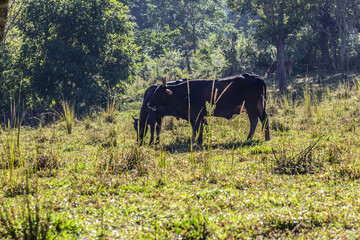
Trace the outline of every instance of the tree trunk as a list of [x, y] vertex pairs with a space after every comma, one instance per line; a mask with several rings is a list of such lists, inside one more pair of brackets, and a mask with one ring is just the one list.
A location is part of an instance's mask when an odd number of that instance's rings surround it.
[[[348, 39], [347, 35], [348, 35], [346, 23], [345, 18], [343, 15], [341, 15], [339, 21], [339, 26], [340, 44], [339, 56], [338, 69], [339, 71], [344, 72], [345, 68], [346, 46], [347, 44], [347, 39]], [[345, 14], [344, 12], [343, 14]]]
[[332, 67], [333, 65], [334, 70], [337, 70], [337, 53], [336, 49], [337, 49], [336, 37], [336, 33], [331, 33], [329, 37], [331, 53]]
[[194, 23], [192, 26], [192, 31], [193, 45], [193, 50], [195, 56], [196, 53], [196, 28]]
[[287, 86], [286, 78], [285, 61], [285, 55], [284, 44], [285, 38], [280, 35], [278, 35], [277, 38], [277, 78], [279, 82], [279, 89], [282, 94], [286, 92]]
[[186, 60], [186, 64], [187, 70], [188, 72], [186, 73], [191, 74], [190, 58], [189, 53], [189, 48], [187, 44], [186, 45], [185, 52]]
[[338, 71], [343, 72], [346, 70], [345, 67], [349, 41], [350, 30], [349, 30], [352, 24], [352, 18], [350, 9], [352, 6], [352, 1], [346, 0], [338, 0], [336, 3], [336, 9], [335, 14], [336, 18], [337, 26], [339, 33], [340, 42], [339, 49], [338, 70]]
[[1, 44], [3, 39], [3, 35], [5, 30], [6, 23], [8, 11], [8, 0], [0, 0], [0, 44]]
[[327, 33], [323, 31], [320, 31], [319, 35], [320, 37], [319, 41], [319, 45], [321, 52], [321, 60], [322, 64], [326, 65], [327, 68], [329, 68], [331, 64], [331, 61], [329, 51], [329, 46], [328, 41], [329, 43], [329, 38]]

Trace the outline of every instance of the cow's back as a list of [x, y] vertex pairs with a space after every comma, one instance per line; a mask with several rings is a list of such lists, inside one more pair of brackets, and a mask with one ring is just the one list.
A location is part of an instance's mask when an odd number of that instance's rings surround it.
[[247, 107], [251, 107], [251, 104], [255, 104], [259, 103], [262, 99], [266, 88], [264, 80], [260, 76], [248, 74], [244, 74], [222, 79], [217, 82], [216, 86], [218, 90], [217, 99], [215, 99], [216, 108], [215, 111], [215, 115], [222, 117], [229, 118], [233, 117], [234, 114], [239, 114], [243, 104], [245, 102]]

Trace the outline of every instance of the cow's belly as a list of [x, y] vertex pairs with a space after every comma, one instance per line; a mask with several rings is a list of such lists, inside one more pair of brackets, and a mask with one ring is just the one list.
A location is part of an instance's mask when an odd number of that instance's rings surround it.
[[[218, 117], [222, 117], [227, 119], [231, 119], [235, 117], [236, 115], [240, 114], [240, 113], [242, 106], [243, 105], [239, 105], [239, 106], [224, 108], [226, 109], [216, 108], [215, 111], [214, 116]], [[243, 110], [244, 112], [244, 109]]]

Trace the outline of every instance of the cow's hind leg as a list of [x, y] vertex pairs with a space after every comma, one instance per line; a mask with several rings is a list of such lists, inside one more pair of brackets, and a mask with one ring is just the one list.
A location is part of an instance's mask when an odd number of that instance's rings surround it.
[[154, 112], [150, 112], [152, 113], [149, 113], [148, 123], [150, 126], [150, 140], [149, 145], [150, 145], [154, 143], [154, 135], [156, 122], [156, 118], [154, 117], [156, 117]]
[[269, 123], [268, 117], [265, 111], [264, 111], [261, 117], [260, 118], [260, 119], [262, 123], [262, 127], [263, 131], [265, 128], [265, 141], [269, 141], [270, 140], [270, 136]]
[[257, 108], [257, 115], [260, 120], [262, 123], [262, 130], [265, 130], [265, 141], [266, 141], [270, 140], [270, 136], [269, 123], [268, 117], [265, 110], [266, 105], [265, 101], [264, 103], [259, 102]]
[[248, 135], [247, 140], [251, 139], [255, 131], [258, 121], [258, 117], [256, 113], [252, 111], [247, 111], [250, 123], [250, 130]]

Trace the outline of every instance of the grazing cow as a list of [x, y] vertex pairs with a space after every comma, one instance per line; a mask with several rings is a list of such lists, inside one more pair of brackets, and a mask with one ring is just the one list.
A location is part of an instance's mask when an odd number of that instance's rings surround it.
[[263, 128], [265, 128], [265, 140], [270, 140], [270, 135], [267, 115], [265, 109], [266, 101], [266, 86], [264, 80], [259, 76], [247, 74], [243, 74], [215, 80], [193, 80], [188, 82], [184, 82], [176, 85], [166, 85], [165, 83], [157, 87], [147, 106], [153, 111], [162, 111], [168, 109], [172, 109], [177, 117], [190, 121], [193, 131], [193, 137], [197, 136], [198, 143], [202, 144], [202, 134], [205, 121], [204, 117], [208, 115], [206, 108], [206, 102], [212, 103], [215, 107], [212, 116], [221, 117], [229, 119], [240, 113], [242, 106], [246, 109], [250, 122], [250, 130], [247, 139], [252, 137], [257, 126], [258, 118], [262, 121]]
[[[159, 143], [160, 141], [161, 124], [164, 116], [175, 116], [176, 118], [175, 112], [171, 109], [163, 108], [161, 112], [159, 111], [151, 111], [147, 106], [148, 103], [151, 97], [154, 93], [159, 84], [154, 84], [148, 88], [145, 92], [139, 118], [133, 117], [133, 122], [134, 128], [137, 133], [137, 142], [142, 145], [145, 137], [148, 130], [148, 124], [150, 127], [150, 140], [149, 144], [151, 145], [154, 141], [154, 135], [155, 129], [157, 135], [155, 143]], [[175, 85], [187, 80], [186, 79], [168, 82], [169, 85]]]
[[[292, 60], [290, 59], [285, 59], [285, 71], [287, 72], [288, 76], [291, 76], [293, 72], [292, 65]], [[277, 71], [277, 61], [274, 61], [270, 66], [267, 73], [268, 75], [268, 76], [272, 74], [275, 74]]]

